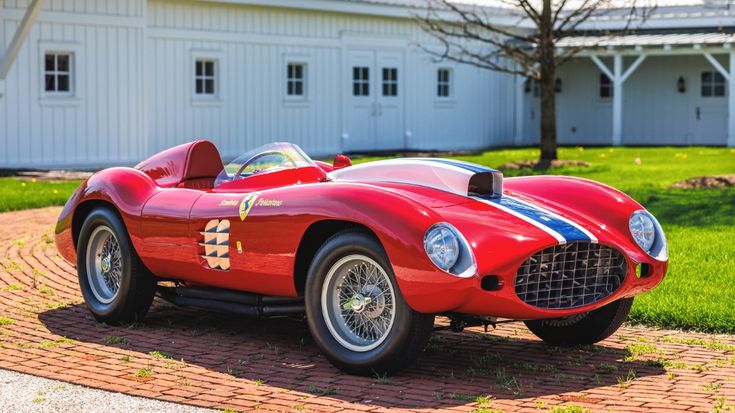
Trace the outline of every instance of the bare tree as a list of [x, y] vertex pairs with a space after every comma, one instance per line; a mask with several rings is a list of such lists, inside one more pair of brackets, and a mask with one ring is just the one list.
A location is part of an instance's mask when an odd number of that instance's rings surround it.
[[[540, 127], [541, 133], [541, 165], [545, 166], [557, 157], [557, 144], [555, 90], [557, 68], [577, 55], [582, 49], [576, 47], [557, 49], [559, 42], [566, 37], [580, 34], [581, 24], [606, 15], [618, 20], [623, 24], [617, 30], [604, 32], [604, 36], [615, 36], [629, 31], [633, 22], [642, 23], [656, 6], [652, 3], [642, 5], [638, 2], [651, 0], [495, 0], [494, 5], [462, 4], [454, 0], [426, 0], [428, 6], [415, 16], [421, 27], [439, 43], [439, 47], [425, 44], [419, 46], [437, 59], [444, 59], [488, 69], [523, 76], [538, 82], [541, 105]], [[499, 24], [499, 15], [507, 19]]]

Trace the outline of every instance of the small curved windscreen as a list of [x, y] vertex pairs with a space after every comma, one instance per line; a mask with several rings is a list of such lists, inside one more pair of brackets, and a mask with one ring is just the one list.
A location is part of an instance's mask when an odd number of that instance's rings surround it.
[[316, 165], [310, 157], [299, 147], [291, 143], [277, 142], [264, 145], [240, 155], [231, 162], [225, 166], [224, 170], [218, 175], [214, 186], [224, 183], [258, 174], [273, 172], [275, 171]]

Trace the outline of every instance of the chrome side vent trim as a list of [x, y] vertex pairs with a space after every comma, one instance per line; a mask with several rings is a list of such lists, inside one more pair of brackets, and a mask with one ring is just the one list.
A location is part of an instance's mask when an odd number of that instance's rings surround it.
[[229, 249], [229, 236], [230, 224], [229, 220], [219, 220], [215, 219], [208, 222], [205, 227], [204, 231], [199, 232], [203, 237], [203, 242], [199, 242], [199, 245], [204, 248], [204, 254], [199, 256], [206, 261], [210, 269], [230, 270]]

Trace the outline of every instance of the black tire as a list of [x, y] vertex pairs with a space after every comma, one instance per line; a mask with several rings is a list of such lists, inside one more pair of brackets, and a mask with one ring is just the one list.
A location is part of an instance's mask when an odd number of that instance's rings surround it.
[[[395, 373], [411, 365], [425, 348], [433, 330], [434, 315], [418, 313], [407, 305], [398, 287], [389, 261], [380, 243], [371, 235], [361, 231], [347, 230], [333, 236], [325, 242], [317, 252], [309, 268], [305, 290], [305, 299], [307, 319], [312, 336], [324, 355], [339, 369], [351, 374], [362, 375], [378, 375]], [[352, 257], [367, 257], [380, 266], [383, 271], [380, 276], [387, 275], [392, 287], [394, 321], [385, 328], [380, 340], [375, 340], [373, 349], [356, 351], [347, 347], [336, 338], [341, 333], [333, 333], [330, 328], [335, 329], [334, 323], [328, 321], [323, 310], [322, 293], [327, 277], [333, 278], [334, 269], [341, 262]], [[378, 298], [375, 302], [366, 304], [363, 310], [375, 314]], [[391, 311], [385, 306], [379, 310], [381, 315], [390, 315]], [[382, 285], [386, 286], [387, 279], [381, 278]], [[329, 283], [323, 291], [330, 291]], [[357, 311], [353, 309], [344, 311]], [[339, 305], [344, 305], [338, 300]]]
[[549, 319], [525, 321], [526, 326], [538, 337], [548, 344], [559, 346], [567, 346], [588, 345], [596, 343], [610, 336], [617, 331], [626, 319], [630, 311], [633, 301], [632, 297], [618, 300], [593, 311], [569, 318]]
[[[120, 217], [110, 209], [100, 208], [92, 211], [85, 220], [81, 229], [77, 246], [77, 269], [80, 287], [87, 306], [97, 320], [110, 324], [125, 324], [142, 320], [149, 309], [154, 298], [156, 282], [151, 273], [146, 269], [132, 245], [126, 229]], [[119, 285], [115, 294], [103, 299], [99, 279], [94, 274], [90, 275], [88, 266], [94, 266], [88, 262], [88, 250], [94, 246], [90, 244], [92, 235], [99, 233], [112, 233], [119, 246], [119, 258], [117, 266], [119, 277]]]

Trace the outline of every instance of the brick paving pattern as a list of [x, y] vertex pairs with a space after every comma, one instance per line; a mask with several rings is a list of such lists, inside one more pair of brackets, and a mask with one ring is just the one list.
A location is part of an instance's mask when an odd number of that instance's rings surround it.
[[547, 411], [557, 406], [578, 406], [594, 411], [718, 411], [735, 409], [735, 338], [628, 326], [598, 345], [580, 349], [558, 349], [544, 345], [519, 323], [505, 324], [487, 334], [474, 328], [461, 333], [437, 332], [416, 367], [394, 377], [354, 377], [340, 373], [319, 354], [303, 321], [294, 318], [252, 319], [175, 307], [157, 300], [144, 323], [118, 328], [97, 323], [88, 313], [78, 290], [75, 270], [57, 255], [53, 242], [53, 226], [59, 207], [0, 214], [0, 367], [91, 387], [198, 406], [246, 411], [257, 409], [276, 411], [365, 411], [445, 409], [455, 411]]

